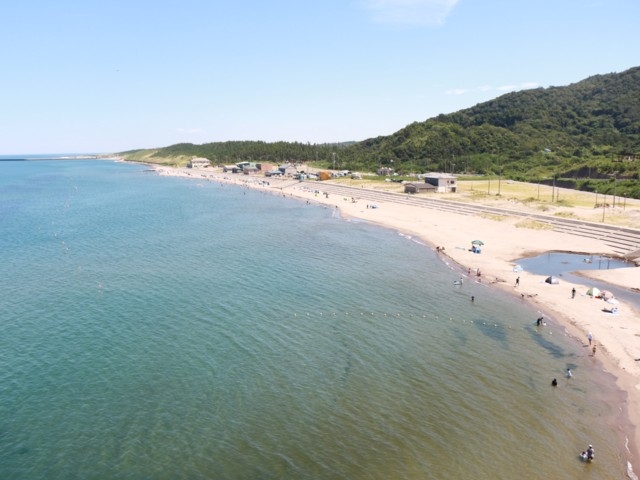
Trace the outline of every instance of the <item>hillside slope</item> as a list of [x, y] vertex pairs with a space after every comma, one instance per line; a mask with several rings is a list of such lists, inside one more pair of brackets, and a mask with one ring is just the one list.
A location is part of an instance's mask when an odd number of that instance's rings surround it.
[[391, 167], [402, 175], [432, 171], [487, 175], [501, 175], [519, 180], [537, 181], [563, 178], [574, 183], [574, 188], [605, 191], [617, 188], [607, 183], [612, 180], [631, 196], [640, 197], [640, 188], [637, 181], [640, 177], [640, 66], [622, 72], [597, 75], [567, 86], [543, 88], [513, 92], [460, 111], [413, 123], [393, 134], [350, 143], [317, 145], [292, 142], [235, 141], [209, 143], [201, 145], [181, 144], [150, 150], [143, 150], [121, 153], [125, 158], [141, 161], [153, 161], [183, 165], [193, 156], [207, 157], [217, 164], [251, 161], [260, 163], [313, 162], [318, 166], [361, 171], [375, 171], [381, 166]]

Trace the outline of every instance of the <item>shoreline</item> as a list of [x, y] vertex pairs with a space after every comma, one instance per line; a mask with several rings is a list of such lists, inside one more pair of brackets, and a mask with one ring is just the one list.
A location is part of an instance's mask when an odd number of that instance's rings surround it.
[[[627, 441], [625, 456], [631, 476], [640, 466], [640, 360], [640, 320], [640, 309], [621, 301], [618, 314], [614, 315], [602, 311], [609, 303], [586, 296], [586, 287], [561, 280], [560, 285], [551, 285], [544, 282], [546, 276], [513, 271], [518, 259], [553, 251], [559, 251], [582, 254], [615, 255], [601, 240], [574, 236], [547, 230], [539, 230], [518, 227], [516, 219], [496, 220], [490, 217], [471, 216], [389, 202], [377, 202], [376, 208], [369, 208], [367, 201], [315, 193], [322, 190], [322, 182], [314, 186], [293, 180], [277, 179], [249, 176], [194, 169], [186, 169], [149, 165], [160, 175], [178, 176], [197, 180], [212, 181], [257, 189], [338, 209], [343, 217], [359, 219], [418, 238], [434, 251], [441, 246], [445, 248], [439, 254], [445, 256], [458, 266], [465, 277], [499, 289], [520, 299], [545, 314], [566, 330], [568, 335], [588, 348], [587, 333], [592, 332], [597, 350], [593, 355], [602, 368], [616, 377], [616, 386], [626, 394], [621, 430]], [[640, 289], [640, 267], [630, 267], [625, 269], [580, 271], [577, 275], [630, 289]], [[474, 254], [469, 250], [473, 239], [482, 239], [485, 244], [481, 254]], [[572, 299], [571, 288], [576, 288], [577, 295]], [[473, 275], [479, 269], [481, 276]]]

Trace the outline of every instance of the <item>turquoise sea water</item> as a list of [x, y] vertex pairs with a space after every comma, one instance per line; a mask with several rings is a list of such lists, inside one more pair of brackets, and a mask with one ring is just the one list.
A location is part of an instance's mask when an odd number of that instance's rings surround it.
[[[538, 312], [481, 284], [453, 285], [462, 273], [445, 263], [430, 248], [396, 232], [340, 218], [335, 211], [276, 195], [208, 182], [156, 176], [143, 166], [105, 161], [61, 161], [0, 162], [0, 478], [23, 479], [122, 478], [133, 479], [403, 479], [624, 478], [627, 469], [621, 393], [580, 341], [571, 338], [550, 319], [544, 327], [534, 326]], [[592, 465], [579, 462], [578, 453], [592, 442], [598, 459]], [[562, 376], [567, 367], [574, 371], [572, 380]]]

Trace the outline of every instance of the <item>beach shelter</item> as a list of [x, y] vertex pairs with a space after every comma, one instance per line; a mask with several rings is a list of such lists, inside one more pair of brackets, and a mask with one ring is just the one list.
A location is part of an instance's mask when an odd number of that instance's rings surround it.
[[559, 284], [559, 280], [557, 277], [553, 276], [550, 276], [546, 278], [545, 282], [549, 284]]
[[601, 291], [596, 287], [592, 287], [587, 290], [586, 294], [594, 298], [600, 297], [601, 295]]
[[482, 247], [484, 244], [485, 243], [480, 240], [474, 240], [471, 242], [472, 246], [471, 251], [474, 253], [481, 253], [482, 249]]
[[606, 301], [607, 301], [614, 298], [614, 297], [613, 293], [607, 290], [603, 290], [600, 292], [600, 296]]

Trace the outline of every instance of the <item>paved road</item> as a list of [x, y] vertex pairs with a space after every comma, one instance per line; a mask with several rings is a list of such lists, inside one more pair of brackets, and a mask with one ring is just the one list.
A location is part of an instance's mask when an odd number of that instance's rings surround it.
[[464, 215], [492, 214], [494, 215], [519, 217], [533, 220], [548, 225], [555, 231], [588, 238], [598, 239], [605, 245], [612, 248], [617, 255], [624, 256], [631, 258], [640, 257], [640, 229], [629, 228], [539, 214], [493, 207], [477, 204], [470, 204], [436, 198], [418, 197], [408, 194], [379, 191], [367, 189], [327, 183], [320, 184], [315, 181], [304, 181], [305, 186], [335, 195], [367, 201], [372, 203], [379, 202], [391, 202], [419, 207], [444, 211]]

